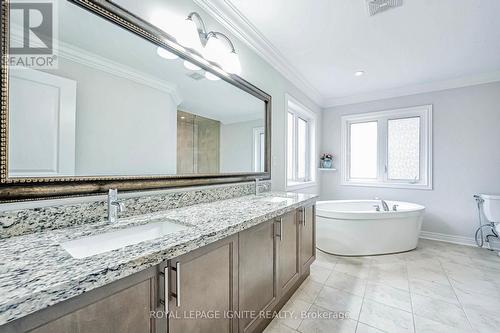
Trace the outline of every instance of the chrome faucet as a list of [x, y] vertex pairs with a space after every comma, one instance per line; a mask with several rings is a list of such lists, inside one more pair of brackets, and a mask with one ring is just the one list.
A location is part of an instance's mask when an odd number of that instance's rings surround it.
[[379, 200], [380, 201], [384, 211], [390, 211], [389, 207], [386, 201], [382, 199], [380, 199], [376, 197], [375, 200]]
[[113, 223], [117, 221], [118, 219], [118, 213], [124, 212], [125, 208], [124, 204], [118, 201], [118, 190], [116, 189], [109, 189], [108, 194], [108, 201], [107, 199], [108, 207], [108, 221], [109, 223]]
[[255, 178], [255, 195], [259, 195], [260, 191], [259, 193], [259, 186], [261, 179], [259, 178]]

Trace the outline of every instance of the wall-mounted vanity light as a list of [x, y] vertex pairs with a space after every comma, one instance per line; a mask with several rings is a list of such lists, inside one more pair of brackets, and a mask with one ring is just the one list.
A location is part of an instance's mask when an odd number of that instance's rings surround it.
[[[205, 59], [218, 64], [225, 72], [233, 74], [241, 75], [241, 65], [238, 54], [236, 52], [234, 45], [226, 35], [220, 32], [214, 31], [207, 32], [205, 24], [200, 15], [196, 12], [191, 12], [184, 21], [174, 36], [180, 45], [195, 51], [202, 55]], [[167, 59], [175, 59], [175, 54], [168, 55], [166, 50], [159, 48], [158, 54]], [[199, 67], [185, 60], [184, 66], [191, 70], [199, 70]]]

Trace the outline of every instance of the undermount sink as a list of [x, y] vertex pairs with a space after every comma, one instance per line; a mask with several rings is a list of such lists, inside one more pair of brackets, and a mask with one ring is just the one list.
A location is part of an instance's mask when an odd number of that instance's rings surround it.
[[170, 221], [161, 221], [114, 231], [109, 232], [92, 236], [84, 237], [59, 244], [73, 257], [80, 259], [118, 249], [126, 246], [135, 244], [161, 237], [179, 231], [187, 229], [189, 227]]
[[293, 199], [291, 198], [276, 196], [270, 196], [268, 197], [263, 197], [258, 199], [265, 202], [276, 203], [285, 203]]
[[262, 198], [261, 200], [266, 202], [277, 203], [286, 202], [288, 199], [280, 197], [265, 197], [267, 198]]

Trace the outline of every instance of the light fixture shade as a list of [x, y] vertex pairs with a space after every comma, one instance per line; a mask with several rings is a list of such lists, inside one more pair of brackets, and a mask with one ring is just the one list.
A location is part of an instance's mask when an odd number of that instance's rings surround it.
[[201, 70], [202, 69], [198, 66], [186, 60], [184, 62], [184, 67], [190, 70], [197, 71], [197, 70]]
[[186, 19], [182, 24], [180, 29], [176, 36], [175, 36], [177, 40], [182, 46], [193, 49], [199, 52], [201, 52], [203, 48], [201, 42], [199, 33], [195, 22], [191, 19]]
[[237, 53], [233, 51], [226, 55], [226, 56], [222, 65], [225, 71], [232, 74], [240, 75], [242, 70], [241, 65], [238, 54]]
[[205, 72], [205, 76], [208, 80], [217, 81], [215, 80], [220, 80], [220, 77], [217, 76], [209, 72]]
[[177, 55], [161, 47], [158, 47], [157, 50], [157, 54], [161, 57], [165, 59], [174, 60], [172, 59], [177, 59], [178, 57]]
[[217, 63], [222, 66], [224, 62], [226, 56], [229, 51], [227, 47], [219, 38], [215, 37], [210, 37], [208, 40], [206, 45], [203, 50], [203, 56], [208, 60]]

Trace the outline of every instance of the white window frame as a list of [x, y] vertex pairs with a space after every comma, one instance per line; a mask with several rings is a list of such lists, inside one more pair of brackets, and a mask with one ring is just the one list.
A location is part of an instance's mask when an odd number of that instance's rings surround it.
[[[261, 141], [261, 135], [265, 134], [265, 127], [254, 127], [253, 130], [253, 160], [252, 158], [253, 170], [255, 172], [264, 172], [265, 166], [264, 159], [265, 161], [265, 148], [262, 152], [261, 146], [262, 142]], [[265, 137], [264, 142], [265, 144]]]
[[[341, 116], [341, 185], [398, 188], [432, 190], [433, 186], [432, 181], [432, 105], [424, 105], [420, 106], [359, 114]], [[416, 180], [394, 180], [388, 179], [388, 172], [387, 168], [388, 162], [388, 121], [395, 119], [412, 118], [415, 117], [420, 117], [420, 179]], [[377, 145], [378, 149], [377, 156], [378, 160], [377, 169], [377, 179], [358, 179], [350, 178], [350, 158], [349, 154], [350, 150], [349, 141], [351, 124], [368, 122], [377, 120], [378, 126], [378, 140]]]
[[[316, 166], [315, 162], [317, 153], [316, 148], [316, 114], [303, 105], [291, 96], [286, 93], [285, 98], [286, 111], [285, 114], [285, 170], [287, 190], [294, 190], [316, 186]], [[298, 179], [297, 174], [298, 164], [298, 160], [296, 157], [298, 148], [297, 139], [297, 135], [294, 135], [294, 145], [293, 149], [294, 155], [293, 177], [289, 179], [288, 170], [288, 114], [291, 113], [294, 115], [294, 131], [297, 130], [298, 117], [308, 122], [307, 131], [306, 156], [308, 155], [305, 173], [307, 174], [305, 178]]]

